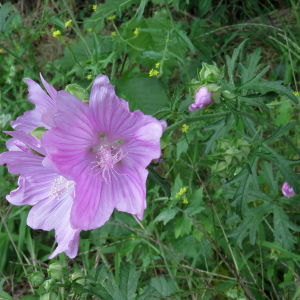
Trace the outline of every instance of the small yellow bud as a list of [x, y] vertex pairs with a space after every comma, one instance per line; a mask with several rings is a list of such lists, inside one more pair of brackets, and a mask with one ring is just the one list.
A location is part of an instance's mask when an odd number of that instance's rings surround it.
[[65, 24], [65, 27], [71, 26], [72, 22], [72, 20], [68, 20]]
[[116, 17], [117, 16], [113, 15], [112, 16], [108, 18], [108, 20], [113, 21]]
[[93, 10], [96, 11], [97, 9], [97, 5], [93, 5]]
[[61, 37], [61, 31], [58, 30], [53, 32], [53, 37], [57, 38]]
[[91, 33], [92, 32], [92, 28], [87, 28], [87, 30]]
[[274, 253], [275, 251], [275, 249], [271, 249], [271, 252]]
[[151, 69], [149, 73], [150, 78], [151, 77], [155, 76], [159, 74], [159, 71], [152, 69]]
[[111, 34], [113, 37], [116, 36], [116, 31], [113, 31]]
[[299, 93], [296, 91], [295, 91], [292, 93], [296, 96], [299, 96]]
[[4, 53], [4, 51], [1, 47], [0, 50], [0, 54]]
[[51, 28], [51, 32], [53, 32], [57, 29], [54, 27], [53, 27]]
[[139, 34], [139, 29], [141, 28], [137, 28], [134, 30], [134, 34], [137, 35]]
[[182, 132], [185, 133], [186, 133], [189, 128], [190, 127], [186, 124], [183, 124], [182, 128]]
[[155, 64], [155, 67], [158, 69], [160, 67], [161, 63], [159, 62]]
[[183, 201], [184, 204], [187, 204], [188, 202], [187, 198], [184, 198]]
[[131, 235], [132, 238], [130, 239], [135, 240], [135, 236], [136, 235], [132, 234]]
[[89, 74], [85, 77], [89, 80], [93, 79], [92, 78], [92, 75]]

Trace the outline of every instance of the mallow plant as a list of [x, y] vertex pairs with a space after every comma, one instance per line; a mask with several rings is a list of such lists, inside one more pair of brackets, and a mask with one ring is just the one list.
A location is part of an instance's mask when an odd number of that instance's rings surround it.
[[[153, 244], [158, 244], [162, 259], [168, 264], [176, 260], [181, 267], [204, 277], [201, 290], [203, 294], [218, 295], [232, 299], [271, 299], [272, 289], [272, 277], [267, 266], [262, 263], [256, 274], [251, 273], [252, 262], [247, 263], [241, 251], [246, 243], [250, 254], [259, 236], [259, 246], [285, 253], [285, 260], [298, 259], [296, 254], [290, 255], [298, 242], [295, 232], [300, 231], [296, 221], [289, 218], [287, 210], [294, 206], [299, 193], [299, 176], [294, 168], [299, 162], [300, 151], [294, 138], [290, 138], [287, 133], [294, 130], [298, 123], [288, 120], [285, 126], [274, 125], [270, 116], [270, 108], [279, 98], [298, 105], [299, 101], [291, 88], [280, 81], [269, 81], [264, 78], [270, 67], [260, 70], [260, 49], [248, 55], [245, 64], [237, 63], [245, 42], [233, 51], [232, 57], [226, 56], [226, 66], [203, 64], [196, 77], [176, 88], [168, 106], [152, 115], [146, 115], [138, 110], [130, 111], [127, 100], [118, 97], [108, 75], [100, 74], [94, 80], [90, 94], [75, 82], [59, 92], [40, 75], [41, 81], [47, 92], [36, 82], [31, 79], [24, 79], [28, 86], [28, 100], [35, 105], [34, 109], [26, 112], [10, 123], [14, 131], [5, 131], [11, 137], [6, 144], [8, 151], [0, 154], [0, 164], [6, 164], [10, 174], [20, 174], [17, 189], [10, 192], [5, 199], [14, 205], [28, 205], [32, 206], [27, 218], [27, 225], [34, 229], [49, 231], [54, 229], [57, 246], [53, 253], [49, 253], [49, 260], [64, 252], [71, 260], [77, 256], [80, 232], [100, 228], [108, 224], [114, 210], [132, 215], [153, 248]], [[67, 267], [56, 261], [52, 261], [48, 267], [48, 280], [43, 271], [37, 271], [26, 276], [43, 299], [67, 299], [69, 295], [94, 296], [104, 299], [153, 299], [173, 295], [175, 299], [183, 299], [185, 286], [176, 283], [174, 271], [168, 268], [172, 287], [165, 293], [154, 280], [137, 290], [137, 286], [143, 267], [138, 272], [134, 263], [120, 263], [119, 282], [115, 282], [112, 273], [107, 273], [104, 264], [85, 275], [79, 270], [69, 273]], [[174, 222], [167, 232], [177, 238], [193, 231], [193, 238], [203, 246], [203, 240], [209, 252], [214, 253], [230, 274], [224, 282], [230, 278], [228, 287], [222, 288], [212, 284], [212, 276], [208, 271], [203, 275], [196, 266], [197, 258], [183, 257], [164, 243], [165, 235], [159, 242], [155, 234], [151, 233], [151, 226], [156, 223], [170, 224], [174, 218]], [[171, 163], [186, 159], [192, 170], [190, 177], [181, 178], [180, 173], [172, 170]], [[222, 213], [218, 213], [218, 196], [212, 196], [208, 188], [212, 184], [219, 184], [225, 208]], [[146, 211], [154, 205], [146, 196], [153, 194], [154, 182], [157, 186], [156, 199], [162, 200], [163, 205], [156, 207], [155, 217]], [[197, 284], [191, 276], [188, 286], [193, 295], [201, 294]], [[288, 156], [275, 145], [288, 145], [291, 150]], [[198, 255], [205, 253], [202, 247], [197, 247]], [[168, 175], [175, 172], [174, 181]], [[164, 256], [165, 251], [170, 254], [170, 259]], [[121, 224], [132, 230], [129, 224]], [[204, 206], [204, 196], [208, 202]], [[213, 220], [208, 216], [210, 210]]]

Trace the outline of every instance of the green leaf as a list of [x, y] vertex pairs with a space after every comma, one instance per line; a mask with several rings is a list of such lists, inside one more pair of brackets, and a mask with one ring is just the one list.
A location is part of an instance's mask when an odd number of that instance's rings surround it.
[[274, 180], [274, 171], [271, 164], [266, 161], [262, 161], [262, 162], [260, 165], [261, 169], [262, 167], [262, 172], [259, 173], [261, 174], [266, 181], [269, 188], [269, 192], [271, 196], [276, 197], [278, 194], [278, 182], [280, 173], [278, 171], [276, 176]]
[[152, 114], [163, 108], [168, 108], [169, 104], [168, 99], [165, 88], [161, 82], [155, 78], [144, 77], [126, 78], [121, 77], [116, 84], [116, 90], [119, 97], [123, 98], [129, 102], [130, 110], [133, 111], [139, 109], [146, 114]]
[[270, 147], [263, 143], [264, 148], [268, 151], [270, 152], [268, 153], [260, 152], [256, 152], [255, 154], [256, 156], [273, 162], [273, 163], [276, 167], [281, 173], [283, 177], [284, 181], [287, 181], [297, 194], [300, 193], [299, 180], [300, 182], [300, 176], [296, 173], [293, 170], [290, 166], [292, 164], [296, 164], [300, 162], [300, 160], [290, 160], [281, 155], [276, 152]]
[[219, 139], [224, 137], [224, 136], [229, 130], [234, 120], [234, 116], [230, 113], [228, 116], [220, 120], [215, 123], [204, 128], [204, 130], [208, 131], [209, 130], [214, 130], [214, 133], [207, 138], [207, 139], [202, 143], [206, 145], [205, 154], [206, 156], [209, 152], [210, 151], [214, 151], [215, 146], [216, 144], [215, 140]]
[[259, 225], [262, 220], [264, 213], [268, 212], [270, 205], [271, 204], [267, 203], [259, 206], [255, 208], [249, 210], [245, 212], [245, 217], [244, 219], [238, 227], [232, 231], [233, 232], [227, 236], [230, 237], [234, 239], [236, 244], [238, 244], [241, 249], [242, 249], [242, 243], [243, 241], [249, 233], [250, 241], [250, 242], [253, 246], [255, 244], [256, 236], [257, 231], [259, 231]]
[[149, 286], [143, 294], [139, 296], [136, 300], [145, 300], [149, 299], [148, 297], [152, 295], [153, 295], [153, 291], [155, 291], [155, 289], [151, 286]]
[[131, 2], [134, 0], [108, 0], [110, 1], [105, 1], [105, 3], [103, 3], [99, 4], [99, 6], [97, 12], [103, 11], [104, 12], [110, 14], [108, 13], [112, 13], [120, 7], [124, 6], [125, 5], [131, 5]]
[[298, 255], [294, 253], [288, 251], [281, 246], [277, 244], [268, 242], [267, 241], [263, 241], [262, 240], [261, 245], [270, 249], [274, 249], [282, 254], [280, 257], [280, 258], [285, 259], [293, 259], [297, 261], [300, 261], [300, 255]]
[[138, 21], [142, 18], [144, 11], [145, 8], [149, 1], [150, 0], [142, 0], [138, 9], [138, 13], [137, 20]]
[[175, 231], [175, 238], [177, 238], [181, 235], [187, 234], [190, 233], [192, 225], [192, 222], [189, 217], [185, 214], [184, 214], [174, 223], [176, 224]]
[[151, 281], [150, 285], [156, 289], [156, 291], [158, 291], [160, 295], [166, 297], [171, 295], [175, 293], [175, 291], [176, 291], [173, 283], [171, 279], [168, 280], [164, 277], [160, 276], [157, 278], [152, 278]]
[[258, 160], [259, 159], [254, 156], [250, 159], [250, 166], [252, 171], [252, 175], [249, 170], [249, 166], [246, 165], [241, 171], [241, 172], [232, 179], [225, 185], [230, 185], [234, 183], [238, 183], [238, 185], [235, 193], [233, 197], [233, 202], [231, 203], [236, 205], [236, 212], [242, 219], [248, 209], [247, 201], [249, 196], [250, 184], [254, 185], [255, 186], [257, 185], [256, 180], [256, 176], [253, 175], [256, 174], [257, 170], [257, 164]]
[[252, 90], [265, 94], [268, 92], [274, 92], [282, 96], [284, 96], [288, 98], [297, 104], [299, 103], [298, 98], [293, 94], [293, 90], [289, 87], [282, 85], [283, 81], [265, 81], [251, 80], [251, 81], [239, 87], [239, 89], [243, 89]]
[[241, 64], [240, 63], [241, 69], [241, 83], [243, 84], [247, 82], [254, 77], [256, 72], [259, 67], [258, 64], [261, 58], [261, 48], [257, 48], [256, 50], [247, 57], [248, 61], [247, 63], [247, 67], [245, 67]]
[[294, 248], [294, 244], [298, 242], [297, 241], [296, 237], [294, 237], [290, 231], [290, 229], [299, 232], [300, 228], [291, 222], [281, 206], [275, 205], [274, 206], [273, 210], [274, 214], [274, 232], [275, 242], [278, 243], [281, 241], [283, 247], [289, 251], [292, 251]]
[[8, 278], [9, 277], [4, 277], [6, 278], [1, 279], [0, 284], [0, 293], [1, 293], [3, 289], [3, 285], [4, 283]]
[[188, 144], [185, 138], [183, 137], [177, 144], [177, 160], [179, 159], [181, 154], [186, 152], [188, 149]]
[[141, 274], [141, 269], [140, 271], [136, 271], [136, 266], [133, 264], [125, 263], [121, 263], [120, 270], [120, 285], [119, 283], [120, 292], [124, 295], [124, 299], [129, 300], [135, 299], [134, 298], [134, 293], [136, 292], [138, 280]]
[[[13, 17], [17, 14], [15, 13], [11, 14], [10, 18], [9, 16], [8, 18], [10, 12], [13, 7], [10, 2], [3, 4], [0, 8], [0, 32], [5, 33], [6, 28], [8, 24], [12, 21]], [[7, 17], [7, 21], [6, 19]]]
[[195, 53], [195, 47], [192, 43], [191, 41], [186, 34], [186, 33], [176, 28], [175, 29], [176, 33], [182, 38], [192, 52]]
[[64, 23], [59, 19], [56, 17], [50, 17], [49, 20], [50, 22], [63, 29], [64, 29], [66, 28]]
[[160, 214], [155, 218], [153, 222], [155, 223], [156, 222], [163, 221], [165, 226], [170, 220], [171, 220], [175, 217], [178, 212], [178, 210], [174, 208], [172, 209], [166, 209], [160, 212]]
[[149, 172], [149, 178], [154, 181], [156, 185], [160, 186], [164, 191], [168, 198], [172, 197], [171, 196], [171, 192], [170, 189], [166, 183], [165, 184], [165, 179], [160, 176], [153, 168], [153, 166], [149, 165], [147, 168], [147, 169]]
[[239, 54], [244, 45], [247, 40], [247, 39], [240, 44], [238, 48], [234, 49], [233, 54], [231, 59], [227, 54], [226, 57], [228, 73], [229, 78], [232, 83], [234, 82], [233, 77], [233, 73], [235, 68], [235, 64]]
[[289, 122], [284, 128], [281, 124], [278, 128], [274, 134], [269, 137], [269, 138], [265, 140], [265, 143], [270, 143], [274, 142], [279, 138], [285, 134], [287, 132], [293, 128], [299, 123], [297, 122]]
[[202, 204], [203, 200], [203, 187], [202, 187], [197, 190], [193, 192], [192, 196], [188, 198], [189, 203], [187, 208], [186, 211], [190, 216], [192, 216], [206, 209], [204, 207]]

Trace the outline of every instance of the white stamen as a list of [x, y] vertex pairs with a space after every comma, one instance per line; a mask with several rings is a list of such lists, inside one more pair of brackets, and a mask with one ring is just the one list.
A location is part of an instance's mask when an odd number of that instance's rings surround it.
[[60, 197], [66, 192], [71, 195], [73, 193], [74, 189], [75, 182], [66, 180], [63, 176], [59, 176], [59, 177], [55, 179], [52, 183], [51, 192], [51, 197], [55, 199], [60, 200]]

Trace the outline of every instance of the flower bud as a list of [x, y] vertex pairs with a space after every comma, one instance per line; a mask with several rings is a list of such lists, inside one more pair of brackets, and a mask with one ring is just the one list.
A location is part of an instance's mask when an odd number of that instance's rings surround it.
[[43, 273], [38, 271], [39, 272], [35, 272], [27, 276], [27, 279], [32, 283], [33, 287], [37, 287], [43, 284], [45, 276]]
[[224, 77], [224, 66], [220, 69], [219, 69], [214, 62], [213, 65], [210, 65], [206, 63], [202, 63], [202, 68], [200, 72], [199, 73], [199, 78], [201, 81], [201, 82], [205, 81], [206, 82], [216, 82]]
[[57, 262], [55, 262], [51, 264], [50, 265], [48, 269], [48, 272], [51, 277], [52, 278], [56, 280], [56, 281], [60, 281], [63, 277], [62, 267], [61, 263]]
[[241, 151], [234, 147], [229, 147], [229, 148], [224, 154], [224, 155], [225, 160], [229, 166], [229, 164], [237, 165], [242, 161], [243, 155], [242, 151]]
[[71, 278], [72, 281], [76, 280], [76, 281], [78, 284], [84, 285], [85, 284], [85, 280], [86, 279], [82, 278], [78, 280], [77, 281], [76, 279], [80, 277], [84, 277], [83, 276], [80, 272], [74, 272], [71, 277]]
[[192, 111], [203, 108], [203, 107], [209, 105], [212, 101], [213, 103], [212, 97], [211, 99], [212, 92], [209, 93], [207, 89], [207, 87], [203, 86], [196, 92], [195, 97], [195, 103], [194, 103], [189, 106], [189, 110]]
[[45, 281], [42, 285], [43, 288], [47, 291], [55, 291], [56, 289], [56, 281], [53, 279], [49, 279]]
[[251, 145], [246, 141], [247, 140], [242, 139], [238, 140], [237, 148], [242, 151], [243, 155], [243, 157], [247, 157], [250, 152], [250, 149]]
[[228, 171], [227, 173], [228, 164], [224, 161], [217, 161], [216, 164], [215, 164], [211, 167], [212, 169], [212, 173], [216, 175], [220, 175], [218, 176], [223, 177], [225, 178], [228, 177]]
[[87, 91], [79, 85], [77, 84], [70, 84], [65, 87], [65, 91], [69, 92], [70, 93], [76, 97], [83, 102], [89, 102], [89, 96]]
[[59, 299], [56, 293], [52, 292], [49, 292], [45, 294], [41, 296], [40, 295], [40, 300], [55, 300]]
[[282, 191], [283, 195], [287, 197], [291, 197], [295, 195], [295, 193], [292, 187], [289, 186], [288, 182], [285, 182], [282, 187]]

